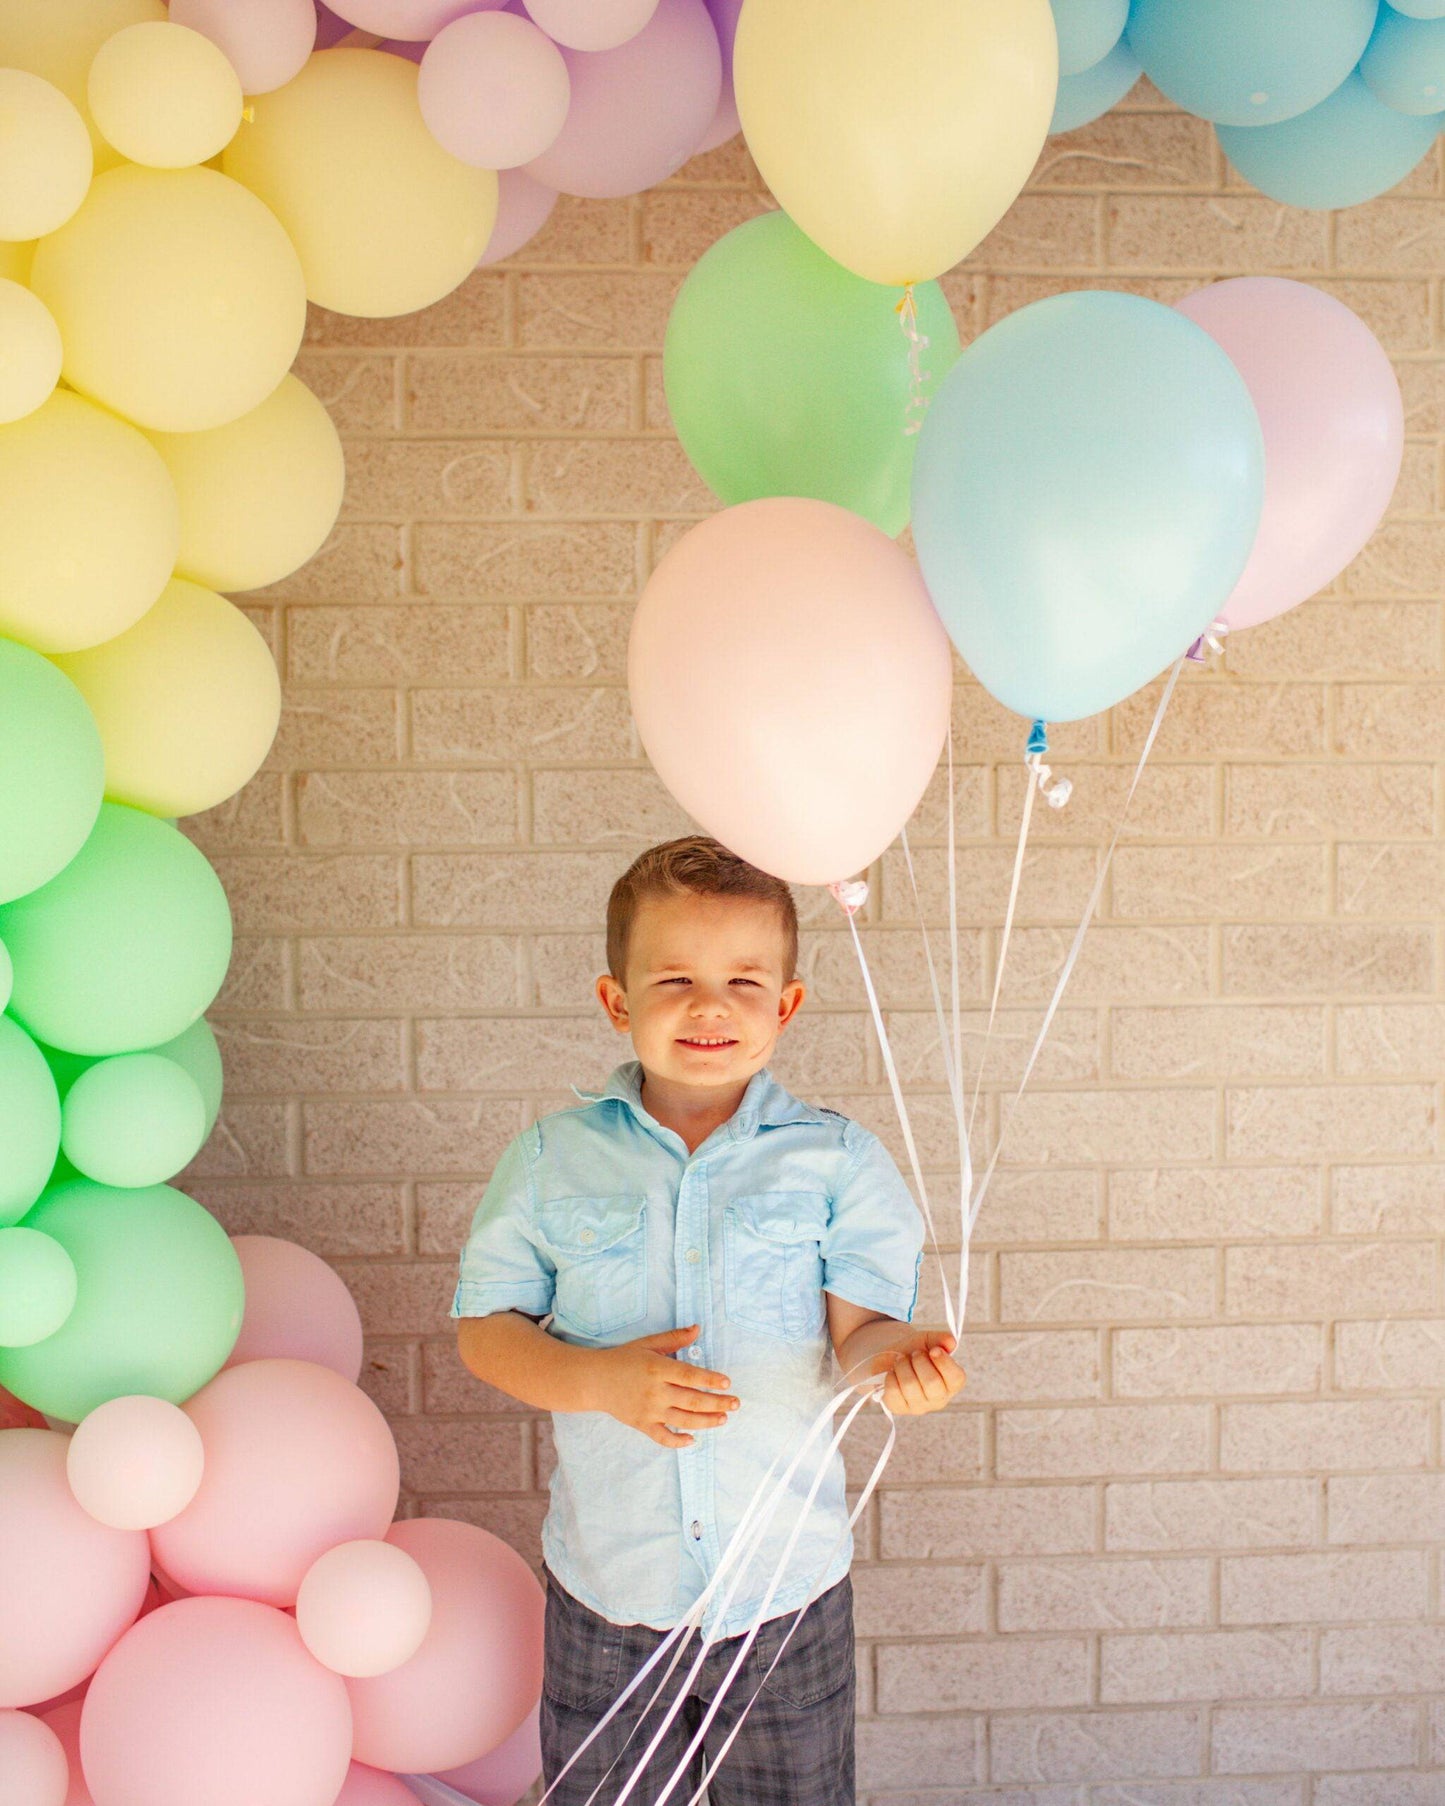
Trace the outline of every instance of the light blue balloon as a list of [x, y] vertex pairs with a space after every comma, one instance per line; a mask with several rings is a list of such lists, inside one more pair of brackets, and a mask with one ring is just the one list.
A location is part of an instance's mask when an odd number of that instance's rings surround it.
[[1356, 71], [1327, 100], [1304, 115], [1275, 126], [1252, 128], [1217, 127], [1218, 140], [1237, 171], [1265, 194], [1282, 203], [1306, 209], [1327, 210], [1352, 206], [1376, 197], [1403, 180], [1427, 152], [1441, 126], [1440, 115], [1417, 116], [1400, 113], [1380, 103]]
[[1445, 110], [1445, 17], [1431, 20], [1408, 17], [1388, 5], [1382, 5], [1376, 30], [1360, 64], [1360, 75], [1374, 96], [1392, 110], [1411, 115], [1431, 115]]
[[1416, 19], [1436, 19], [1445, 17], [1445, 0], [1394, 0], [1394, 10]]
[[913, 480], [913, 531], [922, 573], [945, 627], [976, 677], [999, 701], [1024, 716], [1064, 721], [1101, 712], [1132, 693], [1180, 655], [1210, 623], [1232, 590], [1251, 551], [1263, 503], [1264, 453], [1259, 421], [1245, 384], [1223, 349], [1186, 317], [1161, 303], [1125, 294], [1085, 291], [1051, 297], [1009, 315], [966, 349], [941, 386], [920, 433]]
[[1092, 122], [1107, 112], [1132, 89], [1141, 72], [1139, 63], [1125, 41], [1121, 41], [1101, 62], [1079, 74], [1059, 79], [1055, 109], [1049, 129], [1051, 135], [1067, 132]]
[[1292, 118], [1318, 104], [1334, 91], [1359, 61], [1375, 23], [1379, 0], [1134, 0], [1127, 37], [1145, 72], [1169, 98], [1196, 115], [1222, 124], [1263, 126]]
[[1129, 0], [1051, 0], [1058, 40], [1059, 72], [1061, 77], [1074, 75], [1091, 68], [1107, 56], [1120, 40], [1128, 20]]

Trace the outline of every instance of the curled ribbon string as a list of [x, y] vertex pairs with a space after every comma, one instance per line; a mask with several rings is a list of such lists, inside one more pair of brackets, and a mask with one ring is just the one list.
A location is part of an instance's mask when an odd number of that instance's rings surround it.
[[895, 309], [908, 346], [908, 365], [910, 381], [909, 397], [905, 411], [904, 435], [913, 437], [920, 431], [928, 406], [928, 398], [924, 392], [930, 374], [922, 368], [922, 352], [929, 347], [930, 339], [919, 332], [915, 288], [912, 282], [905, 285], [903, 294]]

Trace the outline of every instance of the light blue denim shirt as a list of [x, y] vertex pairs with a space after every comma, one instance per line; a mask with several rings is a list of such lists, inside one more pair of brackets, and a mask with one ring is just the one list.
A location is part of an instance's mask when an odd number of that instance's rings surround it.
[[[699, 1433], [692, 1448], [666, 1449], [602, 1412], [554, 1414], [557, 1466], [542, 1538], [546, 1562], [569, 1593], [611, 1621], [671, 1628], [702, 1593], [759, 1481], [778, 1455], [792, 1456], [834, 1384], [823, 1292], [905, 1321], [914, 1308], [922, 1238], [920, 1215], [895, 1165], [875, 1135], [837, 1113], [798, 1101], [763, 1071], [754, 1076], [736, 1113], [693, 1152], [641, 1105], [641, 1067], [619, 1066], [602, 1093], [537, 1122], [505, 1150], [473, 1219], [451, 1315], [473, 1317], [510, 1310], [552, 1319], [550, 1333], [573, 1345], [598, 1348], [697, 1322], [702, 1335], [685, 1357], [728, 1376], [741, 1405], [724, 1426]], [[841, 1458], [823, 1462], [830, 1436], [820, 1436], [724, 1616], [711, 1626], [724, 1637], [746, 1630], [820, 1465], [824, 1481], [767, 1615], [780, 1615], [844, 1577], [851, 1559]]]

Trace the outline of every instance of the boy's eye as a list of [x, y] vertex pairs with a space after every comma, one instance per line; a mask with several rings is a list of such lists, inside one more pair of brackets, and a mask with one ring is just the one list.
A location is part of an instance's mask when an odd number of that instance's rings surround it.
[[659, 981], [664, 985], [685, 985], [690, 983], [690, 979], [684, 976], [678, 976], [669, 978]]
[[747, 978], [736, 978], [730, 982], [734, 984], [756, 986], [757, 981]]

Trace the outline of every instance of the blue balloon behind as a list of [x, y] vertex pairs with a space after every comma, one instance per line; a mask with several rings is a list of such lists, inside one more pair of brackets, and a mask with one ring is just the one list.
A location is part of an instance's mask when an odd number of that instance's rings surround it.
[[1378, 24], [1360, 64], [1360, 75], [1377, 99], [1395, 111], [1421, 115], [1436, 114], [1445, 109], [1445, 18], [1419, 19], [1409, 17], [1387, 5], [1382, 5]]
[[1079, 74], [1059, 77], [1055, 108], [1049, 129], [1051, 135], [1071, 131], [1100, 117], [1128, 93], [1140, 76], [1140, 66], [1126, 42], [1121, 41], [1100, 62]]
[[1128, 19], [1129, 0], [1051, 0], [1058, 40], [1060, 77], [1074, 75], [1092, 67], [1105, 58], [1120, 40]]
[[1108, 709], [1156, 675], [1206, 629], [1231, 592], [1252, 549], [1263, 498], [1264, 452], [1257, 414], [1241, 376], [1214, 340], [1172, 308], [1133, 295], [1086, 291], [1052, 297], [1011, 314], [968, 347], [940, 387], [920, 433], [913, 478], [913, 530], [922, 572], [946, 628], [974, 675], [998, 700], [1024, 716], [1066, 721]]
[[1145, 72], [1167, 96], [1192, 113], [1220, 124], [1262, 126], [1291, 118], [1318, 104], [1342, 82], [1362, 56], [1376, 20], [1379, 0], [1133, 0], [1127, 37]]
[[1329, 98], [1302, 116], [1271, 127], [1217, 127], [1218, 140], [1237, 171], [1265, 194], [1287, 205], [1322, 210], [1352, 206], [1381, 194], [1404, 178], [1428, 151], [1442, 123], [1440, 115], [1421, 116], [1398, 113], [1378, 100], [1356, 71]]

